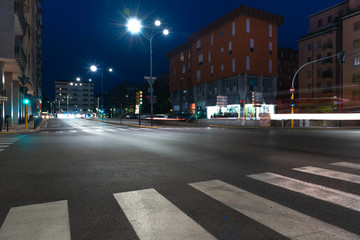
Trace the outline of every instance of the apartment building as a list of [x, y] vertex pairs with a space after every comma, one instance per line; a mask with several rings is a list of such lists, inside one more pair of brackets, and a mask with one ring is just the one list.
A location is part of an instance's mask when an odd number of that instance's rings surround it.
[[[292, 83], [293, 78], [298, 68], [298, 51], [291, 48], [278, 47], [278, 64], [277, 87], [277, 106], [278, 112], [282, 112], [286, 113], [290, 112], [290, 99], [291, 95], [290, 90]], [[294, 84], [295, 89], [298, 89], [298, 82], [296, 77]]]
[[[343, 68], [336, 56], [331, 58], [311, 64], [303, 69], [299, 72], [299, 98], [300, 106], [304, 112], [309, 111], [313, 112], [319, 110], [324, 107], [332, 107], [334, 111], [353, 111], [355, 106], [354, 101], [357, 101], [356, 89], [354, 85], [354, 75], [356, 80], [356, 65], [353, 61], [353, 57], [347, 57]], [[346, 55], [353, 54], [357, 47], [357, 38], [360, 46], [360, 33], [354, 30], [357, 12], [360, 6], [360, 0], [348, 0], [321, 11], [310, 16], [310, 30], [308, 34], [300, 38], [299, 43], [299, 67], [309, 62], [329, 56], [335, 55], [346, 50]]]
[[227, 107], [221, 108], [221, 112], [234, 113], [234, 116], [240, 116], [240, 100], [245, 100], [248, 114], [256, 112], [251, 103], [252, 92], [256, 92], [261, 99], [262, 106], [256, 113], [274, 111], [276, 93], [276, 80], [278, 68], [277, 34], [278, 26], [283, 25], [283, 17], [275, 14], [245, 6], [241, 6], [189, 36], [187, 42], [168, 53], [170, 80], [169, 85], [172, 107], [175, 112], [194, 113], [210, 117], [220, 110], [217, 106], [217, 96], [227, 96]]
[[28, 110], [30, 115], [34, 115], [38, 114], [41, 108], [42, 90], [42, 68], [41, 45], [42, 19], [41, 0], [2, 0], [0, 11], [0, 67], [0, 95], [8, 99], [0, 104], [1, 108], [0, 115], [3, 123], [6, 115], [10, 116], [10, 125], [15, 125], [22, 121], [25, 115], [24, 106], [22, 101], [25, 97], [31, 100]]
[[360, 112], [360, 10], [359, 5], [355, 5], [351, 12], [350, 10], [347, 15], [343, 17], [343, 50], [346, 54], [346, 60], [343, 66], [342, 72], [343, 74], [343, 86], [342, 90], [343, 94], [342, 98], [344, 99], [342, 106], [342, 111]]
[[56, 113], [61, 114], [65, 113], [66, 114], [88, 114], [93, 113], [95, 109], [94, 92], [94, 84], [77, 81], [55, 81], [55, 99], [54, 108]]

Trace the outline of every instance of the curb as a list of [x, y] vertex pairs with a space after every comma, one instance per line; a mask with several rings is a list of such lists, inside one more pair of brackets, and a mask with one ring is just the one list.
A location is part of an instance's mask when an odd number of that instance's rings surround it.
[[207, 125], [210, 127], [224, 128], [241, 129], [287, 129], [292, 130], [290, 129], [297, 130], [348, 130], [351, 128], [341, 128], [337, 127], [331, 128], [305, 128], [293, 127], [295, 128], [287, 127], [249, 127], [235, 126], [217, 125]]
[[110, 124], [119, 125], [128, 126], [132, 127], [145, 128], [157, 129], [160, 127], [156, 126], [152, 126], [138, 125], [126, 124], [113, 122], [107, 121], [103, 121], [95, 119], [87, 119], [85, 120], [93, 121], [102, 122]]
[[0, 132], [0, 134], [16, 134], [18, 132], [9, 131], [11, 132]]

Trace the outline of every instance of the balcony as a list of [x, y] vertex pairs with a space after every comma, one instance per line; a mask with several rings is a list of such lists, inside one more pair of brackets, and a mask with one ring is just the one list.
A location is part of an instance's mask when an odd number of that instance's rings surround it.
[[330, 42], [331, 43], [327, 43], [323, 44], [323, 50], [328, 49], [332, 49], [333, 48], [333, 44]]
[[22, 46], [22, 43], [20, 39], [18, 39], [16, 40], [15, 51], [15, 57], [22, 71], [25, 71], [27, 62], [26, 60], [26, 56], [24, 50]]
[[26, 33], [26, 26], [27, 26], [24, 15], [23, 8], [23, 3], [20, 1], [16, 1], [14, 6], [15, 20], [15, 35], [18, 36], [24, 36]]

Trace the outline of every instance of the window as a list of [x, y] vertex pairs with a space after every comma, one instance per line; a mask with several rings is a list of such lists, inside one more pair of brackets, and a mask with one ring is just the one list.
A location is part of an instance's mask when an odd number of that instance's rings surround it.
[[222, 28], [221, 32], [221, 36], [224, 36], [224, 30]]
[[185, 60], [184, 56], [184, 52], [181, 52], [180, 55], [180, 61], [183, 62], [184, 62], [184, 58]]
[[246, 21], [246, 32], [249, 33], [250, 33], [250, 19], [247, 18]]
[[358, 92], [353, 92], [353, 100], [360, 100], [360, 91], [356, 91]]
[[230, 40], [229, 45], [229, 55], [233, 54], [232, 53], [232, 42]]
[[269, 42], [269, 54], [272, 55], [273, 48], [272, 47], [272, 42]]
[[332, 16], [328, 16], [328, 23], [331, 23], [332, 21]]
[[191, 65], [192, 64], [188, 63], [188, 72], [192, 71], [191, 70]]
[[354, 25], [354, 31], [356, 31], [360, 30], [360, 22], [358, 21], [359, 22], [355, 22]]
[[311, 70], [309, 70], [306, 72], [307, 78], [311, 78], [312, 77], [312, 73]]
[[203, 65], [203, 54], [200, 54], [198, 57], [198, 62], [200, 66]]
[[264, 78], [263, 81], [264, 92], [272, 92], [272, 79], [270, 79]]
[[196, 43], [196, 50], [197, 52], [201, 50], [201, 42], [199, 39]]
[[320, 39], [318, 42], [317, 40], [317, 48], [322, 48], [322, 43]]
[[224, 48], [222, 46], [221, 48], [221, 53], [225, 52], [224, 51]]
[[311, 51], [312, 50], [312, 46], [311, 43], [309, 44], [307, 44], [307, 51]]
[[321, 77], [322, 75], [322, 70], [323, 69], [319, 68], [317, 70], [317, 77]]
[[188, 86], [192, 85], [191, 84], [191, 79], [189, 75], [188, 77]]
[[320, 20], [322, 19], [318, 20], [318, 25], [319, 27], [322, 26], [322, 20]]
[[271, 75], [273, 71], [272, 60], [269, 60], [269, 72]]
[[250, 52], [254, 52], [254, 39], [250, 39]]
[[252, 91], [256, 91], [257, 89], [257, 79], [254, 77], [248, 77], [248, 82], [249, 90]]
[[250, 71], [250, 58], [248, 55], [246, 58], [246, 70], [249, 71]]
[[208, 61], [210, 64], [211, 60], [211, 51], [208, 51]]
[[353, 76], [353, 83], [360, 83], [360, 73], [354, 73]]
[[215, 77], [214, 76], [214, 67], [215, 66], [211, 65], [211, 78]]
[[360, 46], [360, 39], [357, 39], [353, 41], [353, 48], [359, 48]]
[[359, 66], [360, 64], [360, 56], [357, 56], [353, 58], [353, 65], [355, 66]]
[[332, 86], [332, 82], [331, 81], [327, 81], [327, 88], [331, 88]]
[[190, 61], [191, 57], [191, 52], [189, 48], [188, 53], [188, 58]]
[[201, 81], [201, 70], [197, 70], [196, 74], [196, 78], [197, 82]]
[[235, 32], [236, 34], [235, 29], [235, 22], [232, 22], [232, 36], [235, 36]]
[[221, 65], [221, 71], [225, 70], [224, 69], [224, 65], [222, 63]]
[[180, 86], [181, 88], [184, 87], [184, 78], [181, 78], [180, 81]]
[[271, 39], [272, 35], [272, 24], [269, 24], [269, 36]]
[[186, 70], [186, 65], [184, 63], [182, 66], [182, 74], [185, 74]]
[[214, 35], [215, 34], [211, 33], [211, 46], [213, 46], [214, 42]]
[[235, 72], [235, 58], [233, 58], [232, 61], [232, 72]]

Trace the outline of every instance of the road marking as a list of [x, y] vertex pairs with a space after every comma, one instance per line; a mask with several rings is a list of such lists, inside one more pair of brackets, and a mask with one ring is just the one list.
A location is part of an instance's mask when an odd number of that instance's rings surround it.
[[49, 133], [49, 131], [43, 131], [40, 133], [45, 134]]
[[104, 131], [100, 129], [96, 129], [97, 132], [102, 132]]
[[63, 131], [57, 131], [54, 133], [63, 133]]
[[0, 152], [4, 151], [6, 149], [0, 149]]
[[154, 189], [147, 189], [144, 190], [120, 193], [113, 194], [140, 239], [177, 239], [181, 240], [186, 239], [216, 239], [198, 224], [179, 209]]
[[354, 174], [344, 173], [342, 172], [325, 169], [310, 166], [306, 166], [306, 167], [297, 168], [293, 168], [293, 170], [303, 172], [321, 176], [331, 178], [355, 183], [360, 184], [360, 176]]
[[219, 180], [213, 180], [211, 181], [201, 182], [189, 184], [189, 185], [198, 190], [235, 210], [277, 232], [289, 238], [296, 239], [357, 239], [360, 237], [354, 234], [322, 221], [316, 219], [266, 199], [226, 183]]
[[321, 200], [329, 202], [347, 208], [357, 211], [360, 211], [360, 196], [333, 189], [310, 183], [305, 182], [276, 174], [267, 172], [265, 173], [248, 175], [248, 177], [267, 183], [290, 190], [296, 192], [315, 198]]
[[6, 145], [0, 144], [0, 147], [5, 148], [9, 147], [11, 145]]
[[52, 202], [11, 208], [0, 230], [0, 240], [15, 240], [19, 239], [36, 240], [46, 240], [50, 239], [55, 240], [70, 240], [70, 233], [68, 209], [68, 205], [67, 201], [60, 201], [56, 202]]
[[75, 130], [70, 130], [69, 132], [74, 133], [78, 132]]
[[339, 162], [335, 163], [330, 164], [332, 165], [339, 166], [349, 168], [356, 169], [360, 169], [360, 164], [353, 163], [347, 162]]
[[118, 130], [123, 131], [127, 131], [127, 129], [119, 128], [118, 129]]
[[108, 131], [115, 131], [117, 130], [111, 129], [105, 129]]

